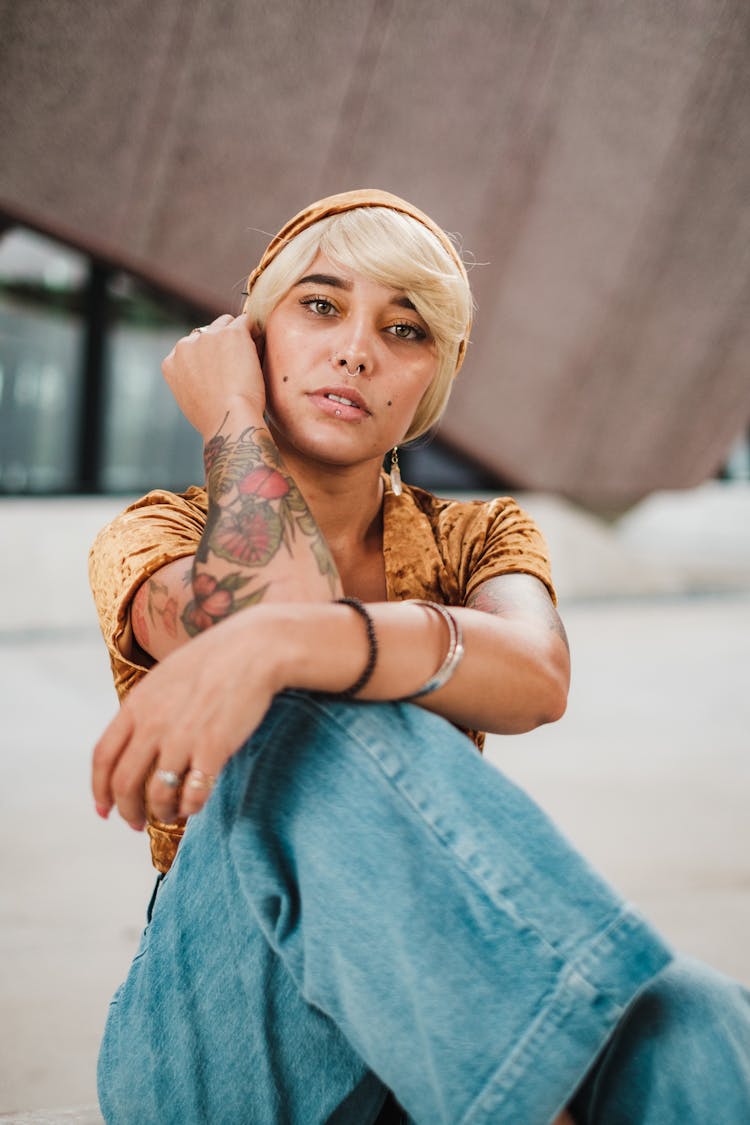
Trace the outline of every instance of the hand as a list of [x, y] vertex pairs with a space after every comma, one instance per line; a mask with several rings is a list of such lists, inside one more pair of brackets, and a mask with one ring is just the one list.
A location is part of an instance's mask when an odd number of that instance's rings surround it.
[[[264, 624], [267, 612], [254, 607], [240, 612], [179, 648], [153, 669], [127, 697], [118, 715], [111, 721], [96, 745], [93, 760], [92, 787], [98, 811], [105, 816], [115, 804], [121, 816], [134, 828], [141, 829], [145, 824], [146, 805], [159, 818], [168, 822], [200, 811], [209, 795], [212, 783], [229, 758], [259, 726], [274, 696], [283, 687], [273, 656], [273, 640]], [[155, 771], [146, 785], [152, 767], [172, 772], [185, 780], [181, 791], [164, 783]]]
[[207, 441], [216, 434], [232, 402], [241, 399], [247, 403], [261, 425], [265, 406], [265, 384], [256, 345], [251, 333], [249, 319], [244, 314], [235, 318], [225, 313], [199, 332], [195, 331], [179, 340], [162, 364], [162, 372], [183, 414]]

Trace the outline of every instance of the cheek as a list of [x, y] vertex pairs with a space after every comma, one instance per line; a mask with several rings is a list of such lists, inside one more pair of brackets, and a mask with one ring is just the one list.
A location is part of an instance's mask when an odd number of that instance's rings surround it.
[[424, 384], [420, 382], [405, 388], [395, 388], [389, 392], [385, 401], [385, 409], [382, 414], [385, 423], [395, 434], [394, 441], [399, 442], [410, 427], [424, 395], [429, 386], [429, 382]]
[[267, 340], [263, 360], [261, 365], [267, 394], [269, 401], [273, 401], [275, 394], [279, 393], [284, 385], [288, 383], [291, 370], [291, 356], [289, 351], [282, 343], [281, 347], [273, 341]]
[[432, 384], [437, 374], [434, 365], [431, 363], [426, 365], [424, 369], [416, 373], [414, 379], [410, 382], [408, 390], [400, 396], [397, 388], [391, 397], [395, 405], [400, 399], [405, 403], [407, 402], [414, 411]]
[[284, 376], [304, 375], [307, 370], [316, 360], [319, 347], [301, 330], [291, 327], [281, 332], [275, 331], [266, 335], [263, 369], [265, 377], [277, 382]]

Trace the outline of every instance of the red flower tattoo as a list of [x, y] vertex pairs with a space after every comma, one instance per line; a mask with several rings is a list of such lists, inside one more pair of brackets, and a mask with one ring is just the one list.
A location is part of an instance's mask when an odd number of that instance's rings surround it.
[[290, 484], [279, 471], [264, 465], [251, 470], [238, 484], [238, 491], [243, 495], [256, 495], [262, 499], [270, 501], [279, 499], [287, 495], [290, 490]]
[[218, 581], [214, 576], [204, 572], [197, 575], [193, 580], [192, 584], [194, 595], [199, 601], [203, 601], [211, 595], [218, 585]]
[[217, 555], [246, 566], [263, 566], [272, 558], [278, 549], [282, 534], [282, 522], [267, 502], [256, 504], [246, 504], [239, 512], [224, 511], [213, 534], [212, 549]]
[[208, 614], [215, 619], [228, 615], [232, 608], [234, 600], [233, 594], [230, 590], [220, 588], [216, 590], [204, 600], [199, 603], [202, 611]]
[[237, 572], [226, 575], [219, 581], [213, 575], [203, 572], [194, 577], [193, 583], [194, 598], [185, 609], [182, 616], [182, 622], [189, 635], [193, 636], [235, 612], [261, 601], [268, 588], [267, 584], [240, 598], [234, 596], [254, 579], [246, 577]]
[[186, 608], [182, 616], [183, 625], [190, 636], [194, 636], [208, 628], [214, 623], [212, 617], [203, 610], [197, 602], [192, 601]]

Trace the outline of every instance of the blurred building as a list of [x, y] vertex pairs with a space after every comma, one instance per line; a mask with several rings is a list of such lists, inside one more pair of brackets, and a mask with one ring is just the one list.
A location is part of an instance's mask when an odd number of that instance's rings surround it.
[[750, 422], [750, 6], [743, 0], [662, 5], [646, 0], [572, 0], [559, 4], [470, 0], [339, 0], [227, 3], [222, 0], [124, 0], [116, 6], [85, 0], [1, 0], [0, 236], [0, 490], [13, 492], [138, 491], [159, 483], [178, 487], [200, 477], [199, 445], [162, 386], [158, 366], [177, 336], [217, 311], [237, 311], [242, 280], [279, 224], [314, 197], [355, 186], [377, 185], [413, 200], [459, 236], [471, 269], [479, 310], [472, 345], [437, 441], [403, 459], [409, 478], [436, 487], [534, 488], [558, 492], [599, 511], [621, 511], [655, 489], [690, 487], [715, 474], [747, 475], [747, 435]]

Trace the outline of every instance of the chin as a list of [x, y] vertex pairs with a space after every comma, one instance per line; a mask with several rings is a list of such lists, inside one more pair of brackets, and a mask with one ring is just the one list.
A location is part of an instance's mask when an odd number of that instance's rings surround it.
[[300, 429], [293, 419], [287, 424], [267, 414], [267, 420], [271, 432], [283, 456], [288, 451], [313, 463], [344, 467], [384, 457], [387, 449], [381, 452], [380, 445], [374, 446], [371, 441], [362, 440], [358, 427], [354, 426], [338, 431], [334, 424]]

